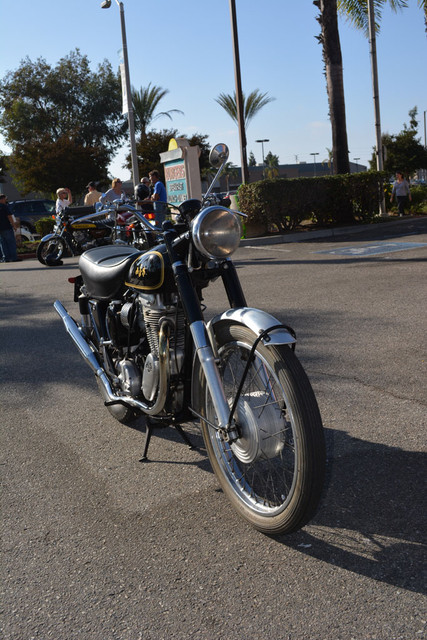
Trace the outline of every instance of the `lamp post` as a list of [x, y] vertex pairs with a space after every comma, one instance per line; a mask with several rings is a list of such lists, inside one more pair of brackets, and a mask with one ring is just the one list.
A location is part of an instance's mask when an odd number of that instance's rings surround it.
[[356, 157], [358, 158], [354, 158], [354, 160], [356, 163], [356, 171], [354, 172], [358, 172], [358, 162], [360, 159], [360, 157]]
[[320, 154], [318, 152], [314, 152], [309, 154], [314, 157], [314, 177], [316, 177], [316, 156]]
[[[133, 106], [132, 101], [130, 79], [128, 59], [126, 33], [124, 11], [124, 7], [123, 2], [115, 1], [119, 7], [121, 23], [122, 44], [123, 52], [123, 62], [125, 78], [125, 93], [127, 109], [129, 133], [131, 154], [132, 174], [132, 179], [135, 187], [139, 182], [139, 174], [135, 135]], [[108, 9], [111, 5], [111, 0], [104, 0], [101, 4], [101, 8]]]
[[269, 139], [260, 139], [255, 141], [258, 143], [261, 143], [262, 147], [262, 161], [263, 165], [265, 165], [264, 148], [264, 142], [269, 142]]

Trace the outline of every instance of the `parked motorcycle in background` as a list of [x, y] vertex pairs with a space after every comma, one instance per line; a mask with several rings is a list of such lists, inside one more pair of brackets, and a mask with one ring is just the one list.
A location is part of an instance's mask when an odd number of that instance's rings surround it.
[[[322, 490], [325, 464], [325, 446], [321, 418], [310, 382], [295, 354], [296, 336], [292, 329], [264, 311], [248, 306], [231, 257], [239, 246], [241, 234], [240, 214], [218, 204], [207, 206], [192, 198], [179, 205], [176, 223], [165, 221], [161, 229], [154, 227], [138, 211], [134, 213], [145, 231], [149, 248], [142, 251], [135, 246], [111, 245], [87, 250], [79, 259], [80, 274], [73, 279], [81, 320], [76, 323], [58, 299], [54, 306], [81, 355], [94, 372], [104, 403], [111, 415], [121, 423], [130, 424], [141, 415], [146, 417], [146, 435], [142, 459], [146, 460], [151, 436], [156, 426], [174, 426], [189, 444], [183, 424], [198, 419], [212, 467], [224, 492], [240, 516], [261, 532], [271, 535], [288, 533], [305, 525], [315, 513]], [[206, 288], [217, 279], [222, 280], [228, 302], [226, 309], [207, 321], [204, 316]], [[211, 150], [210, 159], [219, 176], [228, 159], [228, 147], [220, 143]], [[203, 200], [209, 205], [209, 191]]]
[[56, 213], [53, 231], [42, 238], [37, 248], [37, 259], [46, 266], [57, 266], [62, 263], [62, 259], [66, 254], [73, 256], [79, 255], [87, 249], [111, 243], [113, 239], [113, 225], [108, 223], [105, 219], [99, 220], [100, 213], [96, 211], [95, 206], [85, 206], [81, 207], [69, 207]]
[[37, 257], [41, 263], [47, 266], [57, 266], [62, 264], [62, 257], [67, 255], [78, 256], [88, 249], [114, 243], [124, 243], [129, 244], [135, 240], [140, 248], [147, 248], [147, 242], [143, 243], [141, 237], [136, 233], [128, 233], [127, 228], [133, 217], [136, 208], [129, 203], [118, 200], [105, 205], [97, 204], [93, 206], [71, 207], [65, 209], [54, 216], [55, 220], [53, 231], [42, 238], [37, 249]]

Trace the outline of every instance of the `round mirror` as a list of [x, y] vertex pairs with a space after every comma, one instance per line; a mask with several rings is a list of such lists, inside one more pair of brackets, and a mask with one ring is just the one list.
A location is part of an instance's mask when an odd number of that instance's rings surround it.
[[210, 153], [209, 157], [209, 161], [212, 166], [217, 169], [221, 166], [221, 164], [227, 160], [229, 155], [229, 150], [226, 144], [220, 143], [214, 146]]

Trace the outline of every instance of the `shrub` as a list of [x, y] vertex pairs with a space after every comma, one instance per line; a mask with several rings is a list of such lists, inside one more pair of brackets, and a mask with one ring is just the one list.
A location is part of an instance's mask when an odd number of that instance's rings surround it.
[[54, 220], [50, 217], [46, 217], [48, 218], [42, 218], [36, 221], [35, 226], [37, 233], [41, 235], [41, 237], [42, 237], [52, 232], [54, 224], [55, 224]]
[[371, 220], [377, 215], [382, 197], [385, 174], [378, 172], [363, 172], [354, 174], [308, 178], [282, 179], [265, 180], [240, 186], [238, 194], [240, 210], [248, 215], [248, 222], [264, 223], [269, 228], [276, 227], [279, 231], [289, 231], [295, 228], [304, 220], [312, 220], [324, 226], [326, 225]]

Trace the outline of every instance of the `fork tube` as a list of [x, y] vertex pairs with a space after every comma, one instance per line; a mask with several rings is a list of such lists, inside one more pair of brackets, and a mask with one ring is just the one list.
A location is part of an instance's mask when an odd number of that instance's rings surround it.
[[226, 260], [221, 266], [221, 276], [231, 308], [235, 308], [246, 307], [247, 305], [246, 301], [237, 272], [233, 262], [230, 260]]
[[230, 411], [209, 338], [199, 300], [186, 265], [180, 258], [172, 244], [175, 233], [166, 231], [164, 237], [171, 261], [176, 284], [193, 339], [196, 352], [201, 364], [218, 419], [218, 428], [226, 428], [228, 424]]

